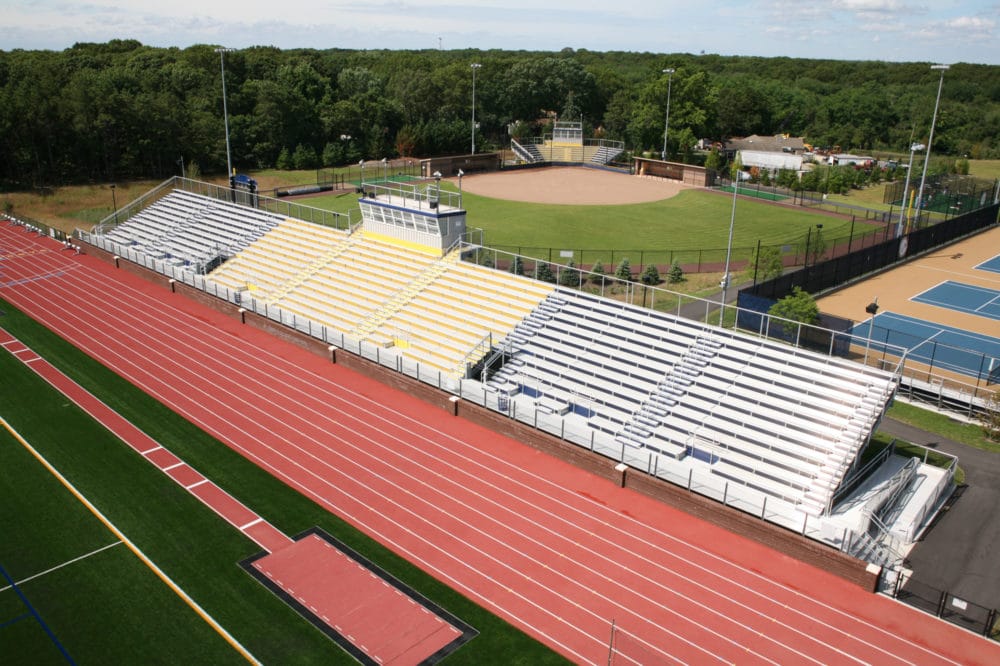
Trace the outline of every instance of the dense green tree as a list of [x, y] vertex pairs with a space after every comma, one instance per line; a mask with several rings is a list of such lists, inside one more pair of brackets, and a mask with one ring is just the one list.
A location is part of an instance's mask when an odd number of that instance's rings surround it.
[[[511, 136], [539, 136], [557, 112], [566, 120], [583, 119], [586, 135], [625, 141], [630, 151], [662, 149], [668, 83], [661, 69], [672, 66], [669, 144], [671, 156], [692, 162], [700, 158], [691, 150], [697, 138], [723, 140], [735, 135], [785, 133], [805, 137], [811, 144], [855, 152], [904, 154], [911, 140], [926, 142], [939, 77], [924, 63], [901, 63], [565, 50], [559, 52], [491, 51], [282, 50], [264, 45], [225, 54], [226, 82], [232, 161], [240, 169], [275, 166], [284, 147], [311, 149], [326, 166], [407, 154], [427, 156], [468, 150], [473, 61], [481, 64], [476, 91], [477, 148], [505, 148]], [[219, 53], [205, 43], [182, 49], [149, 47], [134, 40], [113, 40], [104, 44], [80, 43], [62, 51], [0, 51], [0, 151], [0, 181], [11, 187], [177, 174], [179, 160], [198, 162], [207, 175], [225, 172], [226, 154]], [[963, 170], [955, 158], [1000, 159], [1000, 67], [958, 63], [946, 75], [935, 133], [933, 170]], [[873, 182], [871, 173], [805, 175], [803, 188], [836, 192]], [[785, 187], [800, 187], [782, 173], [777, 181]]]
[[773, 316], [805, 324], [815, 324], [819, 319], [819, 310], [814, 298], [798, 286], [794, 286], [792, 293], [779, 300], [769, 309], [768, 313]]

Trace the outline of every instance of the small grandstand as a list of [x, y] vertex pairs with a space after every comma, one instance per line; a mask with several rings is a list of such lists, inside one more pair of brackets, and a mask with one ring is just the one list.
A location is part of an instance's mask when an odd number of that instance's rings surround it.
[[544, 163], [565, 164], [588, 164], [599, 166], [611, 164], [624, 152], [624, 143], [620, 141], [597, 139], [584, 139], [582, 123], [577, 122], [558, 121], [554, 123], [552, 135], [519, 140], [511, 139], [511, 148], [519, 164], [540, 164]]
[[[894, 469], [877, 475], [859, 463], [860, 455], [895, 394], [899, 368], [876, 369], [835, 357], [477, 265], [464, 260], [477, 248], [469, 242], [460, 195], [444, 192], [435, 181], [367, 187], [360, 200], [361, 222], [314, 224], [320, 213], [302, 210], [299, 218], [273, 213], [264, 197], [254, 205], [232, 203], [227, 192], [194, 194], [188, 182], [176, 179], [117, 225], [110, 220], [80, 238], [300, 331], [616, 460], [874, 561], [898, 556], [898, 549], [877, 546], [892, 534], [914, 534], [912, 524], [893, 529], [872, 517], [889, 513], [916, 477], [908, 473], [905, 485]], [[183, 259], [175, 254], [180, 235], [193, 245]]]

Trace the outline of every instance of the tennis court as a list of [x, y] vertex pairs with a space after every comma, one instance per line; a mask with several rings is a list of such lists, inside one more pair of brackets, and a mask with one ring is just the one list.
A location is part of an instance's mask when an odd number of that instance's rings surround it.
[[886, 311], [854, 326], [850, 332], [860, 338], [871, 339], [872, 350], [883, 351], [888, 344], [908, 349], [908, 358], [938, 368], [974, 377], [1000, 373], [1000, 338], [974, 333], [953, 327]]
[[997, 273], [1000, 273], [1000, 254], [990, 259], [975, 266], [975, 269]]
[[1000, 291], [980, 286], [966, 284], [949, 280], [939, 284], [911, 298], [915, 302], [933, 305], [969, 314], [1000, 320]]

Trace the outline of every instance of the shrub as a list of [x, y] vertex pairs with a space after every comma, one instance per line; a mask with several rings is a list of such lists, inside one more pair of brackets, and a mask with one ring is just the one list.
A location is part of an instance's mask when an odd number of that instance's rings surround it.
[[578, 288], [581, 283], [581, 273], [576, 267], [574, 262], [571, 259], [562, 269], [559, 276], [559, 284], [563, 286]]
[[684, 281], [684, 272], [676, 258], [672, 263], [668, 273], [668, 282], [672, 284], [676, 284]]
[[591, 272], [592, 274], [590, 278], [594, 284], [602, 284], [604, 280], [604, 276], [606, 275], [602, 261], [598, 261], [591, 267]]
[[655, 264], [651, 263], [646, 265], [644, 270], [640, 277], [640, 280], [643, 284], [653, 286], [660, 284], [661, 278], [658, 270]]
[[548, 263], [540, 262], [536, 264], [536, 275], [537, 279], [543, 281], [551, 283], [555, 283], [556, 279]]
[[615, 272], [615, 278], [621, 281], [632, 281], [632, 276], [630, 262], [627, 257], [621, 260]]

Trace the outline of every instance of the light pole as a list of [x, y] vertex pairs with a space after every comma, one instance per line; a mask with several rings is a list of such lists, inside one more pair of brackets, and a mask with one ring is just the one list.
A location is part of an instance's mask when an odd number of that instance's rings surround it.
[[214, 50], [220, 54], [220, 59], [223, 99], [226, 147], [227, 157], [227, 177], [232, 177], [233, 173], [231, 160], [230, 141], [228, 123], [228, 116], [226, 96], [225, 74], [224, 65], [224, 54], [235, 51], [236, 50], [231, 48], [219, 47]]
[[923, 195], [928, 166], [930, 159], [931, 150], [942, 88], [944, 74], [951, 66], [943, 64], [931, 65], [931, 70], [938, 70], [941, 72], [937, 94], [928, 141], [926, 145], [926, 152], [919, 189], [916, 200], [917, 216], [919, 222], [923, 204]]
[[871, 345], [875, 320], [875, 317], [879, 309], [878, 299], [876, 296], [873, 301], [866, 306], [865, 311], [872, 316], [869, 322], [868, 337], [867, 335], [866, 350], [864, 364], [867, 365], [868, 357]]
[[668, 75], [668, 93], [666, 109], [665, 126], [664, 139], [662, 155], [662, 158], [665, 162], [667, 154], [667, 141], [669, 129], [670, 104], [671, 102], [672, 76], [676, 70], [672, 68], [668, 68], [661, 70]]
[[115, 225], [117, 226], [118, 222], [117, 214], [116, 191], [116, 185], [111, 183], [110, 188], [112, 193], [113, 201], [113, 205]]
[[457, 173], [458, 178], [459, 200], [459, 208], [462, 209], [462, 179], [464, 175], [464, 171], [460, 168]]
[[733, 193], [731, 219], [729, 229], [726, 258], [724, 272], [720, 285], [721, 291], [719, 324], [722, 328], [724, 320], [724, 310], [726, 303], [727, 290], [730, 280], [730, 263], [734, 229], [737, 194], [738, 189], [734, 187]]
[[915, 152], [925, 150], [924, 144], [912, 143], [910, 149], [910, 157], [904, 183], [903, 198], [901, 204], [899, 219], [897, 224], [896, 235], [897, 238], [903, 234], [904, 228], [904, 218], [907, 208], [907, 202], [908, 188], [913, 161]]
[[475, 154], [476, 150], [475, 143], [476, 126], [475, 115], [476, 107], [475, 103], [476, 89], [476, 71], [481, 67], [481, 63], [471, 63], [472, 75], [472, 112], [471, 135], [471, 154]]

